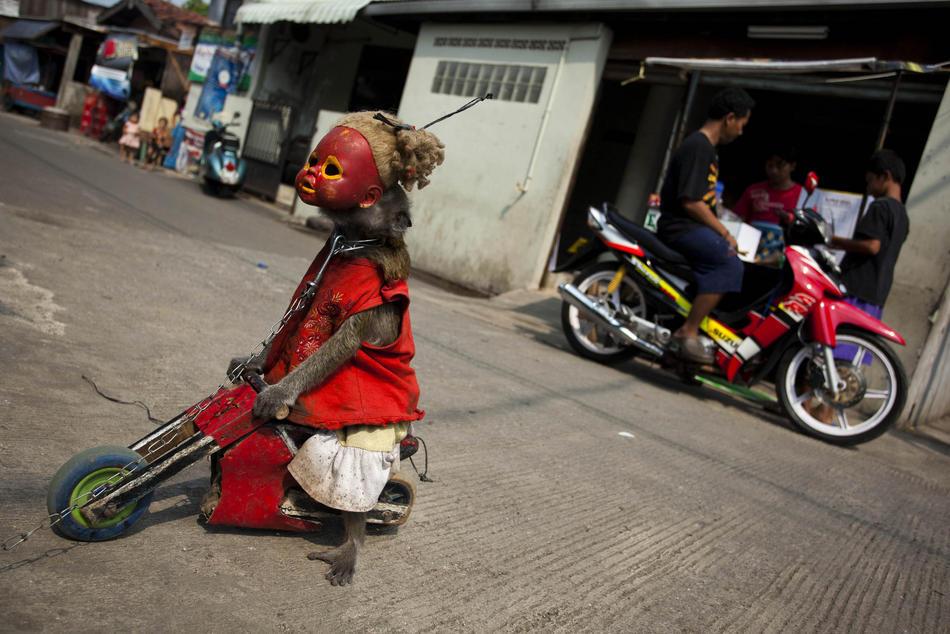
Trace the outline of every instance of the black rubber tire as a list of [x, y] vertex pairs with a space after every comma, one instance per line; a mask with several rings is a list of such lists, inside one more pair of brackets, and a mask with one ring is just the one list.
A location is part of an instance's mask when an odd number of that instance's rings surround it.
[[[569, 313], [571, 305], [566, 302], [562, 302], [561, 319], [562, 329], [569, 344], [576, 353], [587, 359], [608, 365], [614, 365], [633, 358], [638, 353], [634, 347], [626, 347], [616, 352], [607, 354], [599, 354], [585, 347], [577, 338], [571, 326]], [[577, 274], [572, 283], [576, 286], [580, 286], [583, 281], [597, 273], [601, 273], [605, 271], [616, 272], [619, 264], [615, 262], [596, 263]]]
[[[78, 484], [87, 476], [100, 469], [124, 467], [139, 458], [139, 454], [125, 447], [117, 446], [105, 446], [88, 449], [75, 455], [62, 466], [53, 477], [48, 488], [47, 509], [50, 514], [56, 514], [69, 507], [72, 493]], [[105, 527], [84, 526], [70, 514], [66, 516], [51, 528], [60, 536], [79, 541], [102, 541], [115, 538], [126, 532], [145, 514], [154, 494], [150, 493], [137, 501], [130, 503], [135, 505], [131, 513], [120, 522], [114, 525]]]
[[873, 428], [853, 436], [841, 437], [821, 433], [799, 419], [790, 404], [786, 392], [782, 387], [791, 362], [802, 346], [792, 346], [785, 353], [779, 363], [775, 377], [776, 391], [779, 402], [786, 415], [790, 418], [797, 428], [805, 434], [832, 444], [843, 446], [851, 446], [867, 442], [881, 436], [899, 419], [906, 402], [909, 385], [905, 369], [897, 355], [883, 338], [856, 328], [844, 327], [838, 332], [868, 340], [882, 351], [894, 368], [897, 386], [897, 398], [891, 410], [880, 423]]

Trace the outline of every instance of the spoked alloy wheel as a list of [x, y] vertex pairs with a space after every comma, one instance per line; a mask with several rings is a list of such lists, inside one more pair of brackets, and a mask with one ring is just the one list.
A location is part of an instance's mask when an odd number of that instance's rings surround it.
[[786, 353], [779, 365], [776, 386], [780, 401], [791, 418], [805, 433], [835, 444], [850, 445], [868, 441], [884, 433], [899, 417], [907, 397], [907, 378], [901, 363], [893, 351], [878, 337], [859, 331], [848, 330], [838, 333], [836, 355], [835, 363], [842, 385], [837, 396], [825, 384], [823, 359], [815, 358], [816, 348], [811, 346], [795, 348]]
[[[608, 288], [621, 264], [613, 262], [604, 262], [593, 266], [581, 272], [574, 280], [574, 285], [594, 301], [607, 307], [608, 311], [622, 322], [626, 313], [646, 318], [646, 302], [644, 294], [634, 280], [629, 274], [625, 275], [621, 283], [613, 293], [608, 293]], [[617, 341], [611, 333], [593, 321], [585, 317], [583, 313], [571, 304], [564, 302], [562, 306], [562, 326], [568, 341], [572, 348], [583, 357], [603, 363], [616, 363], [630, 358], [636, 354], [636, 350]]]

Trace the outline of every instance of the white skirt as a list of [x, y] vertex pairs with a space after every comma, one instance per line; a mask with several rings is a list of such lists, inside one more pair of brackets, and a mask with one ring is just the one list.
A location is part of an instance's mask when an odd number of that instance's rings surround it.
[[375, 451], [342, 445], [336, 432], [318, 431], [305, 442], [288, 466], [288, 470], [309, 496], [328, 507], [351, 512], [366, 512], [373, 508], [390, 477], [391, 472], [399, 470], [399, 446], [397, 442], [391, 451]]

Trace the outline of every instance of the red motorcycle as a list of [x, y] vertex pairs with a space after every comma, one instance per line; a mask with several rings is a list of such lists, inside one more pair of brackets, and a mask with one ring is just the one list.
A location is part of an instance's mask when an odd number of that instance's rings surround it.
[[[571, 347], [583, 357], [610, 364], [639, 355], [658, 361], [691, 380], [699, 373], [713, 373], [734, 384], [749, 387], [771, 379], [780, 407], [803, 432], [831, 443], [846, 445], [868, 441], [882, 434], [900, 415], [907, 396], [907, 377], [900, 361], [887, 342], [905, 345], [903, 337], [890, 327], [843, 300], [846, 293], [835, 259], [822, 247], [830, 237], [826, 222], [812, 209], [796, 210], [789, 230], [783, 269], [746, 264], [742, 292], [727, 296], [702, 325], [705, 345], [715, 360], [715, 366], [697, 366], [682, 361], [670, 352], [671, 335], [690, 311], [693, 277], [685, 258], [661, 242], [656, 235], [622, 217], [615, 209], [605, 203], [602, 209], [589, 209], [588, 225], [601, 242], [557, 270], [576, 270], [608, 250], [615, 260], [595, 263], [578, 273], [572, 283], [560, 284], [563, 329]], [[818, 183], [816, 178], [808, 189], [810, 194]]]

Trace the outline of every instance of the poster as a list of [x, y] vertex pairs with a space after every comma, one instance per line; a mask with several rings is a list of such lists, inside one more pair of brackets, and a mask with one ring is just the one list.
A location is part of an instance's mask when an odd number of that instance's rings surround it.
[[200, 41], [195, 47], [188, 78], [190, 82], [200, 83], [204, 82], [209, 67], [219, 44]]
[[204, 120], [210, 120], [212, 116], [222, 110], [228, 94], [233, 94], [236, 90], [243, 71], [243, 65], [240, 58], [235, 49], [227, 49], [219, 47], [214, 56], [208, 69], [207, 74], [195, 112], [196, 118]]
[[233, 36], [226, 36], [210, 33], [199, 36], [194, 52], [188, 76], [189, 81], [200, 84], [204, 82], [216, 52], [220, 50], [226, 50], [240, 59], [242, 65], [240, 76], [236, 78], [236, 89], [243, 92], [249, 90], [250, 80], [249, 70], [256, 51], [257, 41], [256, 37], [247, 35], [239, 40]]
[[[807, 205], [819, 212], [829, 225], [832, 235], [849, 238], [853, 236], [857, 222], [860, 216], [862, 195], [857, 193], [817, 189]], [[831, 250], [839, 263], [844, 258], [844, 251]], [[873, 197], [868, 196], [866, 206], [873, 202]]]

